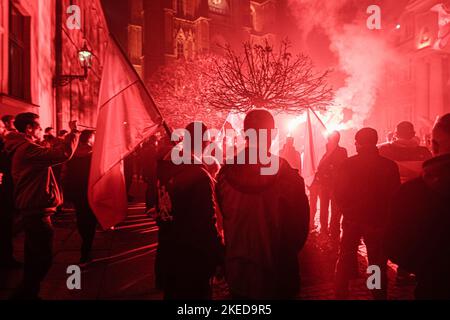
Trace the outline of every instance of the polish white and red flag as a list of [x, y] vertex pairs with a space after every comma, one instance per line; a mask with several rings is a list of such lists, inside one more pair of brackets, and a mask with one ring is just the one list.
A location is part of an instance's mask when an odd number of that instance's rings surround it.
[[99, 96], [96, 136], [93, 152], [90, 174], [88, 196], [91, 207], [102, 227], [107, 229], [116, 225], [125, 219], [128, 205], [123, 166], [123, 160], [131, 153], [146, 139], [155, 133], [162, 124], [163, 120], [154, 102], [137, 73], [115, 40], [111, 38], [106, 49]]
[[308, 109], [307, 114], [307, 119], [305, 129], [305, 142], [303, 160], [303, 167], [302, 171], [303, 177], [307, 186], [311, 186], [313, 182], [321, 157], [326, 153], [327, 135], [327, 131], [326, 127], [315, 111]]

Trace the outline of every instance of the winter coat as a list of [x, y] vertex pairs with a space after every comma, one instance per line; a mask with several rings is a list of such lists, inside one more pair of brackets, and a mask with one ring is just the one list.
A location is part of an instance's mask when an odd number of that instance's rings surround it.
[[415, 139], [407, 140], [401, 139], [389, 144], [385, 144], [379, 147], [380, 155], [394, 161], [398, 164], [402, 181], [404, 182], [420, 176], [423, 162], [430, 159], [432, 156], [431, 152], [425, 147], [419, 145]]
[[80, 143], [77, 148], [72, 158], [64, 165], [62, 173], [63, 187], [65, 197], [69, 200], [87, 199], [88, 185], [92, 155], [92, 146], [84, 143]]
[[285, 159], [289, 163], [291, 167], [298, 170], [300, 175], [301, 173], [302, 165], [301, 156], [300, 152], [297, 151], [294, 146], [290, 146], [286, 145], [281, 149], [280, 154], [280, 156]]
[[338, 170], [340, 166], [348, 157], [347, 150], [344, 148], [339, 146], [331, 152], [327, 152], [322, 158], [319, 164], [315, 178], [316, 182], [319, 183], [320, 187], [325, 189], [332, 190]]
[[11, 158], [11, 168], [14, 187], [14, 200], [16, 209], [23, 211], [26, 214], [49, 214], [53, 213], [57, 206], [62, 205], [62, 197], [53, 173], [52, 166], [63, 163], [71, 158], [78, 144], [79, 134], [72, 133], [67, 136], [64, 144], [54, 148], [45, 148], [35, 143], [23, 134], [13, 132], [8, 134], [5, 140], [6, 150]]
[[[260, 165], [242, 164], [225, 165], [218, 174], [216, 192], [219, 206], [223, 221], [225, 244], [225, 268], [226, 278], [231, 291], [235, 296], [253, 299], [275, 299], [292, 298], [297, 294], [300, 286], [300, 277], [298, 255], [307, 238], [309, 225], [309, 206], [305, 191], [304, 182], [297, 170], [293, 169], [284, 159], [279, 158], [279, 171], [274, 175], [261, 175]], [[238, 163], [236, 158], [234, 163]]]
[[179, 275], [199, 274], [206, 277], [211, 276], [215, 271], [217, 266], [223, 262], [223, 247], [222, 240], [216, 228], [216, 204], [214, 194], [214, 181], [202, 165], [189, 164], [175, 165], [169, 160], [159, 160], [157, 167], [157, 180], [158, 194], [156, 215], [154, 217], [159, 227], [158, 239], [159, 239], [157, 259], [156, 263], [158, 283], [164, 283], [166, 278], [171, 277], [175, 274]]
[[450, 299], [450, 153], [431, 159], [424, 163], [422, 176], [405, 183], [395, 195], [392, 202], [389, 218], [388, 230], [386, 234], [386, 249], [390, 259], [401, 267], [417, 275], [418, 285], [416, 291], [416, 297], [420, 299]]
[[393, 161], [380, 156], [377, 148], [373, 147], [360, 151], [357, 155], [345, 160], [339, 169], [335, 185], [335, 195], [337, 204], [343, 214], [344, 223], [351, 223], [366, 227], [377, 229], [382, 229], [385, 227], [389, 206], [389, 202], [394, 193], [400, 187], [400, 179], [399, 170], [397, 164]]
[[9, 157], [6, 152], [3, 138], [0, 138], [0, 174], [2, 175], [1, 179], [0, 188], [0, 210], [11, 210], [14, 208], [13, 193], [13, 183], [11, 173], [11, 162]]

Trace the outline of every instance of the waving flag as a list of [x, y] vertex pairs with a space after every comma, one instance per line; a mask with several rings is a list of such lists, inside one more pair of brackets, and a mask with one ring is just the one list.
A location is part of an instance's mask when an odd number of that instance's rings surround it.
[[307, 186], [311, 186], [315, 176], [320, 159], [325, 153], [327, 140], [326, 135], [326, 127], [316, 113], [308, 108], [307, 115], [307, 120], [305, 128], [306, 129], [305, 138], [305, 143], [303, 163], [303, 177]]
[[154, 102], [140, 78], [115, 40], [111, 38], [109, 42], [104, 61], [102, 79], [100, 88], [96, 140], [94, 147], [89, 182], [89, 202], [101, 226], [106, 229], [114, 226], [124, 220], [127, 210], [127, 198], [123, 168], [123, 160], [142, 142], [153, 134], [164, 122]]

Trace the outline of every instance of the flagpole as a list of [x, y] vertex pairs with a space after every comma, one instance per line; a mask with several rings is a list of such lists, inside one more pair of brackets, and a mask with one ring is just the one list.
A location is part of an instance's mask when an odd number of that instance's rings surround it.
[[309, 142], [308, 140], [309, 145], [310, 159], [313, 171], [316, 172], [316, 164], [314, 160], [315, 160], [315, 152], [313, 144], [314, 144], [312, 136], [313, 136], [312, 131], [312, 126], [311, 117], [308, 111], [307, 118], [307, 124], [308, 136]]
[[309, 107], [308, 108], [315, 116], [319, 121], [324, 128], [327, 129], [327, 127], [326, 126], [318, 115], [313, 109], [314, 108]]
[[172, 134], [172, 132], [166, 122], [160, 110], [154, 100], [148, 89], [140, 76], [132, 64], [127, 55], [123, 49], [120, 44], [112, 33], [109, 33], [110, 37], [114, 42], [117, 47], [132, 70], [138, 79], [138, 80], [142, 85], [146, 93], [154, 105], [157, 112], [161, 118], [162, 120], [162, 124], [165, 130], [169, 137], [170, 138]]

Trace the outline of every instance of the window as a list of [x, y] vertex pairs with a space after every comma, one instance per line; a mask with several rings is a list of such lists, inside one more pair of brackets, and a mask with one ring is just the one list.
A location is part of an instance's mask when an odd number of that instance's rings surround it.
[[12, 3], [10, 3], [9, 28], [9, 95], [26, 101], [31, 101], [30, 86], [30, 42], [29, 38], [30, 32], [30, 19], [22, 14]]
[[216, 13], [225, 15], [226, 14], [227, 14], [229, 9], [228, 4], [226, 0], [209, 0], [209, 5], [210, 11]]
[[191, 38], [186, 41], [186, 56], [188, 60], [193, 60], [194, 56], [194, 44], [192, 38]]
[[180, 40], [178, 40], [177, 45], [177, 57], [178, 59], [183, 58], [185, 58], [184, 51], [184, 43]]

